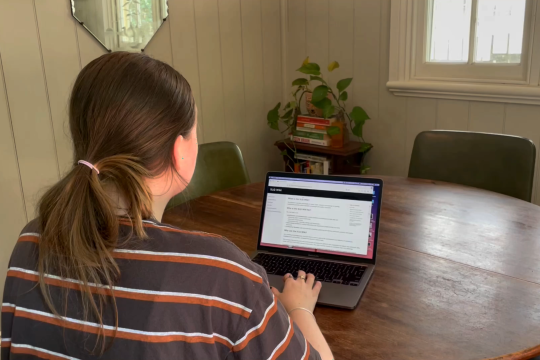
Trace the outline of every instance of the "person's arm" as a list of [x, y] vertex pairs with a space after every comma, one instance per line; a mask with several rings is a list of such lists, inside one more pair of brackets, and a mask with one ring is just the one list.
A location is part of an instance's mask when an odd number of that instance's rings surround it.
[[[230, 360], [277, 359], [322, 360], [332, 360], [331, 352], [312, 315], [321, 287], [320, 281], [315, 284], [315, 276], [303, 277], [308, 281], [285, 278], [285, 289], [282, 294], [275, 290], [271, 290], [266, 272], [261, 266], [252, 262], [248, 255], [237, 248], [234, 244], [227, 240], [220, 244], [230, 246], [229, 251], [231, 260], [237, 262], [257, 275], [261, 278], [242, 278], [244, 281], [234, 283], [234, 293], [244, 298], [241, 302], [249, 313], [248, 317], [238, 317], [238, 321], [232, 324], [234, 333], [231, 339], [232, 348], [226, 359]], [[296, 305], [308, 309], [309, 313], [304, 310], [295, 309], [290, 305]], [[305, 316], [299, 313], [305, 311]], [[324, 354], [321, 358], [320, 350]]]
[[[226, 359], [230, 360], [277, 359], [320, 360], [332, 360], [326, 356], [322, 357], [317, 349], [322, 348], [320, 343], [315, 346], [311, 340], [318, 341], [317, 336], [312, 336], [311, 329], [319, 329], [313, 319], [303, 319], [302, 315], [294, 313], [301, 311], [312, 317], [310, 313], [303, 310], [292, 310], [290, 316], [284, 305], [278, 298], [271, 290], [266, 277], [262, 268], [254, 267], [256, 272], [261, 274], [263, 280], [260, 285], [249, 284], [249, 287], [240, 292], [248, 298], [246, 305], [249, 309], [250, 313], [249, 317], [239, 322], [238, 327], [232, 339], [232, 345], [231, 352]], [[298, 324], [309, 324], [310, 320], [314, 325], [304, 327], [310, 334], [308, 339]], [[310, 306], [311, 302], [307, 302], [300, 305]], [[285, 294], [293, 294], [292, 291], [286, 291]], [[313, 288], [308, 292], [313, 293]]]
[[284, 279], [285, 284], [282, 294], [276, 288], [271, 288], [274, 295], [278, 298], [285, 308], [289, 315], [301, 330], [304, 336], [309, 342], [319, 353], [323, 360], [333, 360], [333, 355], [313, 315], [313, 311], [322, 286], [321, 282], [315, 282], [315, 278], [313, 274], [307, 274], [303, 271], [299, 271], [297, 279], [294, 279], [291, 274], [285, 274]]

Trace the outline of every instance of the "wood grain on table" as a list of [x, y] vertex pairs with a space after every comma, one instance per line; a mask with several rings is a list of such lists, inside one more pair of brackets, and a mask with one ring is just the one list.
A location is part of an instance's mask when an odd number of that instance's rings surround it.
[[[318, 306], [315, 315], [337, 359], [474, 359], [497, 358], [509, 360], [526, 359], [540, 354], [540, 263], [537, 259], [540, 255], [540, 207], [520, 200], [482, 190], [439, 182], [393, 177], [382, 177], [384, 181], [383, 200], [376, 271], [357, 309], [351, 311]], [[256, 249], [264, 184], [252, 184], [206, 196], [166, 212], [164, 221], [184, 228], [211, 232], [226, 236], [248, 254]]]

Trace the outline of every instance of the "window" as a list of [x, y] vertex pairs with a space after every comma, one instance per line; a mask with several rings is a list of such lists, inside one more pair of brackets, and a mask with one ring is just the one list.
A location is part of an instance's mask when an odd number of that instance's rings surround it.
[[540, 17], [537, 13], [537, 0], [392, 0], [390, 66], [390, 79], [388, 86], [396, 95], [452, 98], [497, 101], [540, 104], [539, 78], [540, 74]]
[[[428, 40], [427, 62], [469, 63], [520, 64], [523, 47], [523, 38], [527, 0], [461, 0], [431, 0], [428, 9]], [[473, 14], [472, 10], [473, 6], [477, 9]]]
[[473, 38], [475, 39], [474, 48], [474, 62], [481, 63], [517, 64], [521, 63], [521, 55], [523, 50], [523, 46], [526, 8], [527, 0], [500, 0], [494, 1], [482, 0], [478, 0], [476, 15], [476, 19], [472, 19]]
[[427, 55], [427, 62], [451, 62], [464, 63], [468, 62], [469, 44], [470, 36], [471, 10], [472, 0], [457, 1], [453, 0], [435, 0], [430, 2], [430, 11], [428, 11], [428, 29], [430, 37]]

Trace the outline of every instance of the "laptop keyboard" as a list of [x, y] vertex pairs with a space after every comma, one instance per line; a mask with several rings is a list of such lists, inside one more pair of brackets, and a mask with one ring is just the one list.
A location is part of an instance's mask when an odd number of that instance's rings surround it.
[[352, 286], [358, 286], [366, 267], [362, 266], [316, 260], [311, 260], [286, 256], [259, 253], [252, 261], [262, 266], [270, 274], [278, 275], [282, 276], [290, 272], [295, 277], [297, 277], [298, 270], [302, 270], [307, 273], [311, 273], [315, 275], [317, 281], [334, 283]]

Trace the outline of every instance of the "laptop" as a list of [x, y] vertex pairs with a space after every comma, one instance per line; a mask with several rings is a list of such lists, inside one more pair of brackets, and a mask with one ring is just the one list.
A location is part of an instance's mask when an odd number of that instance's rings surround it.
[[252, 256], [253, 261], [264, 267], [268, 274], [270, 285], [282, 291], [284, 285], [283, 276], [289, 272], [296, 277], [299, 269], [312, 274], [323, 284], [317, 304], [353, 309], [357, 306], [375, 269], [378, 233], [383, 183], [381, 179], [316, 175], [306, 174], [271, 172], [267, 174], [257, 250]]

